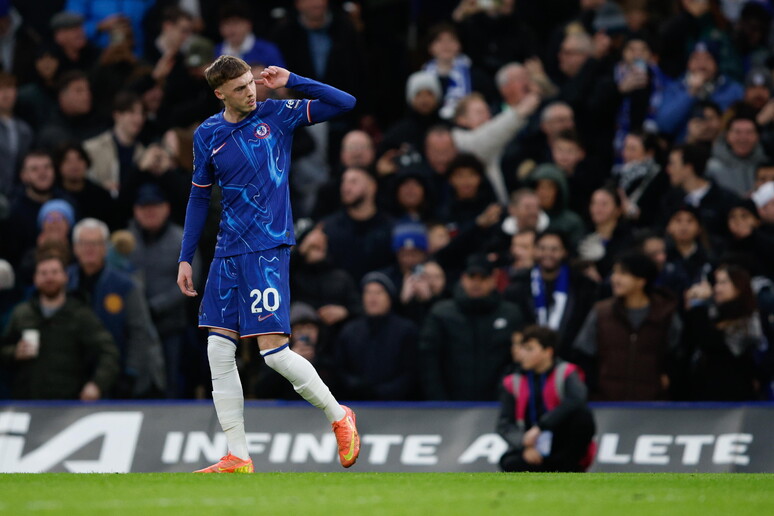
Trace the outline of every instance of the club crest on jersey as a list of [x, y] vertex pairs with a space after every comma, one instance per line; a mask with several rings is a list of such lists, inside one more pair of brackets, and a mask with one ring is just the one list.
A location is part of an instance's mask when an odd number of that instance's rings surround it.
[[266, 139], [270, 134], [270, 126], [266, 123], [261, 123], [256, 126], [255, 131], [255, 136], [260, 139]]

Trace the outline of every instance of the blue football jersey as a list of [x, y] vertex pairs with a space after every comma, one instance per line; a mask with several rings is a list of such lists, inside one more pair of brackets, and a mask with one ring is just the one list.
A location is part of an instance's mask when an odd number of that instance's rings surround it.
[[269, 100], [260, 103], [252, 113], [238, 123], [227, 123], [222, 112], [211, 117], [199, 126], [194, 135], [194, 160], [193, 183], [199, 187], [208, 187], [217, 181], [222, 191], [222, 214], [214, 257], [221, 258], [270, 249], [283, 245], [295, 245], [288, 179], [293, 131], [297, 126], [310, 124], [309, 100]]

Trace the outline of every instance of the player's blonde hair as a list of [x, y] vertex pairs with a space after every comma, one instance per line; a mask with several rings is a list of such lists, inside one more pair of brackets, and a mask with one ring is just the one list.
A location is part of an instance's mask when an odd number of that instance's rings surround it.
[[237, 57], [227, 55], [223, 55], [216, 59], [205, 71], [205, 77], [210, 87], [214, 90], [230, 80], [237, 78], [243, 75], [252, 69], [244, 60]]

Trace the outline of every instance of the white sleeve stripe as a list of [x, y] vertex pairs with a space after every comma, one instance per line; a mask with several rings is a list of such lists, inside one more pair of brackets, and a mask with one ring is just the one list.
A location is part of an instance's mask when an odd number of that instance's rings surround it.
[[192, 182], [193, 185], [200, 188], [206, 188], [212, 186], [212, 183], [205, 185], [200, 185], [194, 182]]
[[307, 118], [309, 123], [311, 124], [314, 122], [312, 122], [310, 110], [311, 101], [310, 99], [307, 103], [307, 110], [306, 108], [307, 114]]

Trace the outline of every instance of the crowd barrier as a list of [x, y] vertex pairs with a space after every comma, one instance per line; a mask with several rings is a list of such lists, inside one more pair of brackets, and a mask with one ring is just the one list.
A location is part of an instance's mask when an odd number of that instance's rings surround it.
[[[88, 404], [73, 402], [0, 402], [0, 472], [188, 472], [215, 462], [228, 451], [225, 439], [210, 401], [182, 402], [100, 402]], [[592, 404], [597, 426], [597, 453], [590, 472], [774, 472], [774, 449], [770, 436], [774, 421], [774, 403], [724, 404], [630, 403], [626, 404]], [[360, 457], [352, 472], [494, 472], [507, 444], [494, 432], [498, 410], [497, 403], [354, 403], [362, 442]], [[323, 414], [302, 402], [246, 402], [245, 413], [247, 437], [256, 472], [342, 471], [337, 458], [335, 439]]]

